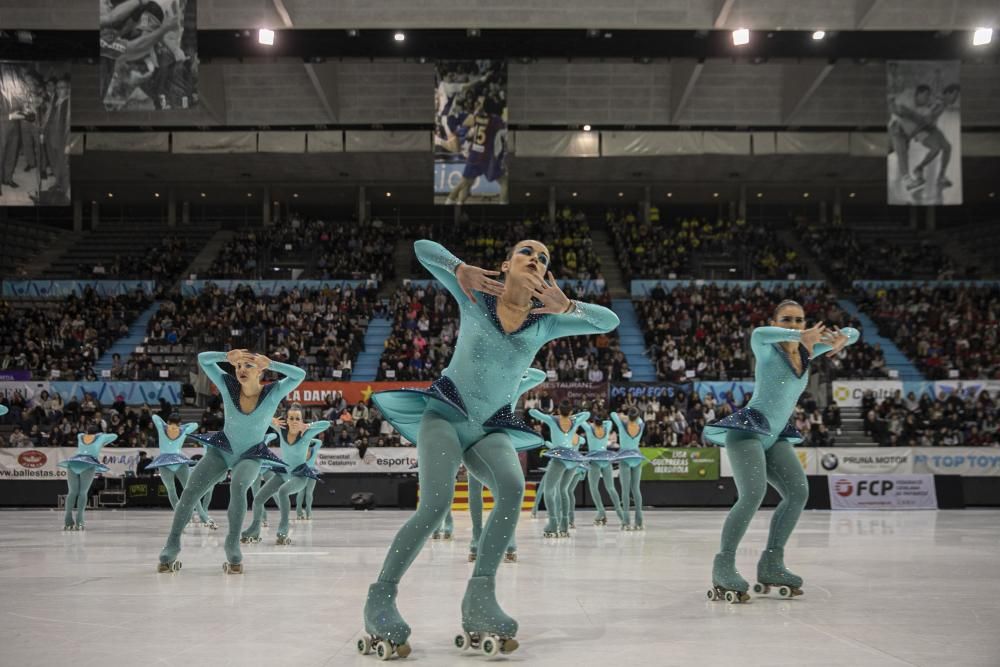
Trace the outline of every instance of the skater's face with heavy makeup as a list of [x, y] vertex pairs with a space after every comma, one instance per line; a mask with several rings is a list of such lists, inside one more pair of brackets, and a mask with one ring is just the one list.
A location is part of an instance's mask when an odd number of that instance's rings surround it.
[[551, 257], [547, 247], [540, 242], [532, 240], [523, 240], [516, 245], [507, 259], [501, 266], [501, 270], [506, 276], [506, 281], [514, 283], [523, 283], [529, 280], [528, 276], [536, 276], [543, 279], [549, 269]]
[[260, 385], [260, 379], [264, 369], [249, 359], [241, 359], [234, 365], [236, 376], [241, 385], [253, 387]]
[[299, 433], [306, 429], [301, 410], [288, 410], [286, 417], [287, 424], [289, 432]]
[[789, 303], [780, 306], [776, 311], [772, 320], [773, 326], [797, 330], [804, 330], [806, 327], [806, 321], [803, 308], [799, 304]]

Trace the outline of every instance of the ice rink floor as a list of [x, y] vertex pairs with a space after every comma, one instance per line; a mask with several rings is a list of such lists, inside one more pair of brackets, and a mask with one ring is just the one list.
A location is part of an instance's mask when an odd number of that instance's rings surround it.
[[[492, 661], [566, 666], [715, 665], [991, 665], [1000, 665], [1000, 511], [876, 512], [806, 512], [785, 553], [788, 567], [804, 577], [805, 596], [791, 600], [757, 596], [742, 606], [706, 600], [712, 564], [724, 511], [647, 511], [645, 533], [620, 533], [615, 525], [596, 529], [591, 511], [577, 512], [578, 528], [570, 540], [542, 540], [542, 521], [523, 517], [518, 531], [519, 563], [502, 565], [497, 579], [500, 602], [520, 623], [520, 650]], [[171, 515], [166, 511], [88, 511], [86, 533], [63, 532], [61, 512], [0, 511], [0, 666], [263, 665], [273, 666], [374, 665], [377, 659], [355, 653], [365, 595], [395, 530], [410, 513], [399, 511], [317, 511], [313, 521], [293, 524], [291, 546], [274, 546], [275, 510], [261, 544], [244, 547], [246, 573], [223, 575], [223, 532], [188, 526], [179, 574], [156, 574], [155, 567]], [[401, 586], [399, 608], [413, 628], [411, 657], [399, 662], [430, 667], [479, 664], [490, 659], [452, 647], [460, 623], [459, 604], [472, 566], [466, 558], [470, 526], [468, 516], [457, 512], [455, 541], [429, 542]], [[771, 511], [761, 511], [745, 539], [737, 564], [751, 584]]]

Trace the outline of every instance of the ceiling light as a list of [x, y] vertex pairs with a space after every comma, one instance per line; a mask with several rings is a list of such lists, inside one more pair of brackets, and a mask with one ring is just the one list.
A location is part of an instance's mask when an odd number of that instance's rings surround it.
[[980, 27], [975, 30], [973, 37], [973, 46], [981, 46], [989, 44], [992, 40], [992, 36], [993, 32], [992, 28]]
[[733, 45], [740, 46], [748, 44], [750, 40], [750, 31], [746, 28], [739, 28], [732, 32]]
[[821, 30], [816, 30], [812, 35], [812, 39], [818, 41], [824, 39], [826, 35], [825, 31]]
[[274, 44], [275, 36], [275, 32], [270, 29], [263, 28], [258, 31], [258, 42], [263, 45], [271, 46]]
[[396, 32], [394, 35], [394, 40], [397, 42], [401, 42], [405, 41], [405, 34], [402, 32]]

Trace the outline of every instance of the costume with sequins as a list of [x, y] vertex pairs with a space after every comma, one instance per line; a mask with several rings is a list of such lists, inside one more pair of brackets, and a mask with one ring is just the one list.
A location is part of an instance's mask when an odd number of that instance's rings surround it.
[[[799, 397], [808, 385], [810, 361], [833, 348], [827, 343], [815, 343], [811, 357], [805, 346], [798, 344], [797, 351], [801, 364], [801, 372], [797, 372], [781, 343], [801, 343], [801, 330], [768, 326], [754, 329], [751, 336], [751, 347], [756, 359], [754, 393], [747, 406], [704, 428], [704, 439], [726, 447], [738, 493], [738, 500], [727, 517], [722, 531], [721, 548], [713, 563], [713, 589], [719, 596], [731, 590], [742, 600], [749, 586], [736, 569], [735, 552], [763, 498], [769, 481], [782, 497], [771, 522], [767, 546], [758, 564], [758, 580], [763, 584], [786, 585], [798, 591], [803, 581], [784, 567], [783, 550], [808, 499], [808, 482], [792, 446], [804, 439], [789, 421]], [[855, 328], [844, 328], [842, 332], [850, 345], [858, 341], [860, 334]]]
[[595, 524], [602, 525], [606, 523], [606, 513], [599, 485], [602, 480], [606, 491], [610, 498], [616, 514], [623, 525], [625, 520], [620, 497], [615, 487], [612, 469], [613, 463], [618, 453], [607, 449], [607, 447], [613, 425], [611, 420], [600, 421], [601, 435], [597, 435], [596, 424], [589, 421], [583, 424], [583, 428], [586, 434], [588, 471], [588, 482], [591, 496], [597, 509]]
[[296, 495], [296, 512], [297, 518], [309, 520], [312, 518], [312, 511], [314, 491], [316, 485], [318, 481], [322, 481], [321, 473], [317, 465], [319, 452], [323, 445], [322, 439], [315, 439], [311, 441], [311, 448], [309, 457], [306, 462], [314, 474], [307, 480], [303, 492]]
[[224, 431], [188, 437], [206, 446], [205, 454], [195, 467], [178, 503], [169, 536], [159, 558], [161, 572], [173, 565], [180, 550], [180, 536], [196, 503], [227, 471], [231, 469], [230, 498], [228, 513], [228, 528], [225, 544], [227, 567], [238, 566], [237, 572], [242, 570], [242, 553], [240, 549], [240, 532], [247, 509], [247, 490], [259, 473], [262, 461], [267, 460], [283, 465], [284, 461], [268, 450], [267, 443], [277, 436], [266, 434], [272, 419], [282, 399], [302, 382], [306, 372], [295, 366], [272, 361], [267, 370], [283, 375], [281, 380], [263, 386], [253, 410], [247, 414], [240, 406], [241, 386], [236, 377], [222, 371], [218, 364], [227, 362], [225, 352], [204, 352], [198, 355], [199, 366], [220, 391], [224, 407]]
[[[577, 431], [590, 418], [590, 412], [586, 411], [572, 415], [551, 415], [532, 408], [528, 414], [547, 426], [549, 431], [549, 448], [544, 454], [550, 461], [542, 480], [548, 516], [544, 533], [546, 537], [568, 536], [571, 510], [574, 500], [570, 493], [577, 480], [577, 469], [587, 458], [578, 451], [580, 444]], [[563, 430], [562, 417], [569, 420], [569, 430]]]
[[[58, 466], [67, 469], [68, 493], [65, 500], [64, 530], [83, 530], [85, 525], [84, 518], [89, 489], [97, 473], [107, 472], [110, 468], [99, 462], [100, 450], [117, 439], [117, 435], [104, 433], [92, 434], [79, 433], [77, 437], [77, 454], [67, 460], [60, 462]], [[75, 524], [73, 516], [74, 507], [76, 511]]]
[[[188, 483], [190, 475], [190, 467], [197, 463], [180, 452], [188, 436], [199, 428], [198, 423], [191, 423], [180, 425], [179, 435], [175, 438], [170, 438], [167, 433], [167, 423], [158, 415], [153, 415], [152, 419], [157, 431], [159, 453], [146, 467], [147, 471], [159, 468], [159, 474], [168, 494], [168, 498], [172, 508], [176, 508], [178, 497], [176, 491], [176, 482], [180, 481], [183, 489]], [[200, 499], [196, 505], [196, 511], [201, 521], [208, 525], [214, 525]]]
[[454, 492], [454, 482], [460, 463], [492, 490], [496, 503], [480, 538], [478, 558], [463, 601], [463, 628], [470, 632], [493, 632], [502, 637], [513, 637], [518, 624], [501, 610], [495, 598], [495, 575], [505, 549], [515, 531], [525, 482], [516, 451], [542, 445], [542, 440], [524, 421], [515, 416], [511, 407], [524, 373], [544, 344], [559, 337], [609, 332], [618, 325], [618, 317], [606, 307], [574, 302], [570, 313], [558, 315], [530, 314], [515, 332], [505, 332], [497, 314], [497, 297], [477, 291], [475, 303], [465, 295], [454, 272], [463, 263], [438, 243], [422, 239], [413, 245], [418, 259], [459, 303], [460, 332], [450, 364], [428, 390], [390, 391], [373, 394], [373, 400], [387, 420], [406, 438], [417, 443], [421, 494], [418, 507], [412, 518], [401, 528], [389, 550], [377, 582], [370, 587], [364, 615], [366, 631], [375, 639], [387, 640], [396, 646], [405, 645], [411, 631], [394, 605], [399, 581], [450, 507]]
[[[641, 418], [633, 419], [629, 418], [629, 422], [623, 422], [618, 413], [612, 412], [610, 416], [618, 432], [619, 450], [613, 460], [619, 462], [619, 472], [622, 489], [622, 502], [623, 530], [637, 529], [643, 530], [643, 519], [641, 486], [641, 467], [646, 464], [647, 459], [640, 451], [640, 444], [645, 428], [645, 423]], [[633, 497], [635, 502], [634, 525], [629, 518], [630, 504]], [[632, 424], [638, 424], [636, 435], [630, 434], [628, 426]]]
[[316, 474], [308, 463], [312, 439], [330, 427], [332, 422], [324, 420], [311, 423], [291, 444], [288, 440], [290, 434], [287, 429], [272, 429], [279, 437], [281, 457], [286, 463], [282, 466], [273, 466], [274, 476], [269, 479], [254, 497], [253, 523], [242, 533], [242, 540], [255, 540], [259, 537], [264, 505], [271, 497], [276, 496], [280, 514], [280, 518], [276, 536], [279, 544], [287, 544], [290, 509], [290, 496], [301, 492], [305, 487], [307, 480], [317, 478]]

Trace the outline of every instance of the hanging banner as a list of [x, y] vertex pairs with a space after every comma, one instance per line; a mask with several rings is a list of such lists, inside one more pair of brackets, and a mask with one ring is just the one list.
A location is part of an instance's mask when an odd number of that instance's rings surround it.
[[584, 409], [592, 410], [599, 403], [606, 403], [608, 396], [608, 384], [603, 382], [599, 383], [584, 382], [547, 382], [539, 387], [538, 391], [548, 393], [557, 405], [564, 400], [569, 401], [573, 408], [574, 412]]
[[99, 0], [101, 69], [100, 74], [100, 96], [107, 111], [155, 111], [198, 107], [197, 0], [133, 0], [115, 1]]
[[430, 386], [430, 381], [384, 382], [307, 382], [302, 383], [288, 395], [287, 400], [293, 403], [298, 403], [304, 406], [320, 406], [325, 405], [327, 399], [338, 392], [342, 394], [345, 401], [351, 405], [363, 401], [368, 401], [373, 393], [388, 390], [406, 388], [426, 388]]
[[650, 462], [642, 467], [642, 480], [690, 481], [705, 480], [718, 480], [720, 476], [720, 466], [721, 450], [717, 448], [639, 448]]
[[71, 84], [69, 63], [51, 62], [0, 62], [0, 206], [68, 206], [70, 202], [70, 173], [69, 148], [71, 122], [70, 109]]
[[831, 475], [829, 479], [829, 490], [832, 510], [911, 509], [937, 509], [936, 492], [933, 475], [912, 475]]
[[471, 61], [439, 61], [435, 68], [434, 198], [435, 204], [508, 204], [507, 145], [507, 62], [503, 60], [475, 60]]
[[690, 395], [694, 388], [692, 384], [686, 383], [682, 384], [661, 382], [612, 382], [609, 389], [609, 397], [612, 403], [616, 407], [620, 401], [630, 397], [637, 401], [652, 398], [658, 399], [662, 402], [678, 397]]
[[888, 131], [890, 146], [887, 162], [888, 204], [925, 206], [942, 205], [959, 205], [963, 204], [961, 161], [960, 61], [889, 61], [887, 65]]

